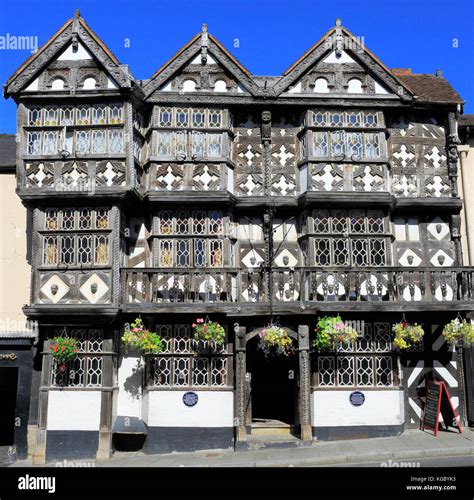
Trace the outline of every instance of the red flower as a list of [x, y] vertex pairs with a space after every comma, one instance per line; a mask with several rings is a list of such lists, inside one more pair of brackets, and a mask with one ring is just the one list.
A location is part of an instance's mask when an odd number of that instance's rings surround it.
[[64, 345], [61, 349], [63, 352], [65, 349]]

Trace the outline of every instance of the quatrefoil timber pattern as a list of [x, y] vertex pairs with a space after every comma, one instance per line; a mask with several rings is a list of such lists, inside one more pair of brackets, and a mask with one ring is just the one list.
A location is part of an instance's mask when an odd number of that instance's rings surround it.
[[28, 162], [25, 166], [25, 171], [26, 187], [33, 187], [38, 188], [45, 187], [49, 187], [53, 186], [54, 182], [54, 164], [49, 162]]
[[125, 185], [126, 180], [125, 165], [123, 162], [114, 161], [110, 160], [103, 160], [105, 161], [98, 162], [96, 170], [96, 184], [100, 186], [121, 186]]
[[421, 196], [426, 197], [445, 197], [451, 195], [452, 189], [447, 166], [445, 127], [437, 123], [435, 118], [431, 118], [422, 123], [421, 117], [417, 118], [412, 115], [400, 115], [389, 123], [389, 151], [392, 170], [392, 188], [396, 196], [407, 197]]

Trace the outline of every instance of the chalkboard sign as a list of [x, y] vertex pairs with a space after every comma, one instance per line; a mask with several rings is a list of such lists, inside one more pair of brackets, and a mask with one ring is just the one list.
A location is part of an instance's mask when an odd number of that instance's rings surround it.
[[186, 392], [183, 396], [183, 402], [186, 406], [191, 407], [196, 405], [198, 401], [198, 395], [194, 392]]
[[439, 420], [440, 413], [442, 415], [445, 426], [450, 427], [458, 428], [459, 431], [462, 432], [457, 415], [452, 404], [450, 396], [446, 386], [444, 382], [428, 381], [427, 386], [426, 400], [422, 422], [422, 430], [429, 429], [434, 431], [435, 437], [438, 434]]

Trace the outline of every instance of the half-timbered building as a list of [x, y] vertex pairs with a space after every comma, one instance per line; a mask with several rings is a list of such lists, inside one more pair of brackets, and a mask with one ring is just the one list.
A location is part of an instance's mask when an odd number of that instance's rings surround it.
[[[339, 22], [280, 76], [254, 76], [208, 32], [206, 26], [147, 80], [136, 80], [77, 13], [7, 81], [4, 94], [17, 102], [17, 192], [31, 213], [31, 299], [24, 312], [39, 324], [41, 371], [35, 372], [38, 401], [35, 461], [71, 456], [106, 458], [124, 433], [139, 432], [146, 453], [267, 445], [275, 434], [288, 433], [288, 444], [304, 445], [314, 440], [395, 435], [420, 423], [426, 374], [433, 371], [446, 382], [459, 413], [464, 414], [465, 386], [462, 365], [440, 336], [443, 326], [454, 317], [470, 315], [474, 297], [472, 268], [463, 267], [460, 237], [461, 200], [457, 188], [457, 120], [464, 102], [442, 75], [419, 75], [407, 69], [389, 69]], [[339, 315], [359, 332], [356, 344], [336, 351], [315, 352], [311, 345], [317, 316]], [[160, 354], [134, 357], [124, 352], [120, 340], [125, 326], [137, 317], [160, 334], [166, 347]], [[296, 355], [286, 358], [265, 358], [257, 348], [258, 332], [270, 323], [284, 327], [294, 340]], [[392, 344], [392, 325], [403, 318], [424, 325], [424, 343], [414, 351], [399, 353]], [[225, 326], [227, 338], [223, 349], [196, 348], [191, 324], [206, 316]], [[79, 340], [79, 357], [60, 372], [48, 349], [48, 340], [58, 335], [71, 335]], [[349, 396], [355, 391], [363, 392], [364, 404], [354, 407]], [[183, 403], [183, 394], [193, 392], [193, 407]]]

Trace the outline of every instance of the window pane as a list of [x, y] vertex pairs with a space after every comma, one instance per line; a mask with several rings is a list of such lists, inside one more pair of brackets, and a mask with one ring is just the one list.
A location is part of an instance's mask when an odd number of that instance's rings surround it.
[[52, 230], [56, 230], [59, 228], [58, 221], [58, 210], [56, 209], [50, 209], [45, 211], [45, 229]]
[[92, 263], [92, 235], [78, 235], [78, 264], [88, 264]]
[[30, 108], [28, 114], [28, 125], [33, 126], [39, 126], [41, 125], [41, 121], [42, 109], [40, 108]]
[[73, 264], [74, 262], [75, 244], [74, 240], [74, 236], [63, 235], [61, 238], [61, 264]]
[[205, 111], [202, 109], [196, 109], [198, 110], [193, 110], [193, 117], [192, 126], [195, 127], [204, 127], [205, 125]]
[[159, 121], [158, 119], [159, 126], [171, 126], [172, 124], [172, 108], [160, 108], [159, 113]]
[[92, 210], [89, 208], [84, 208], [79, 210], [79, 229], [90, 229], [92, 226]]
[[109, 130], [109, 152], [112, 153], [122, 153], [123, 151], [123, 135], [122, 130]]
[[58, 262], [58, 236], [49, 236], [44, 238], [44, 246], [43, 263], [46, 265], [56, 265]]
[[203, 156], [205, 151], [204, 150], [204, 142], [205, 134], [201, 132], [192, 131], [192, 154], [195, 155]]
[[218, 211], [215, 211], [210, 213], [209, 222], [209, 233], [212, 234], [222, 234], [223, 224], [222, 217], [222, 213]]
[[186, 156], [187, 152], [187, 149], [186, 132], [176, 132], [175, 136], [176, 146], [176, 155], [181, 155]]
[[351, 211], [350, 214], [350, 229], [351, 233], [362, 233], [366, 232], [365, 217], [365, 212], [355, 211]]
[[313, 124], [316, 125], [321, 125], [319, 126], [327, 125], [327, 113], [325, 112], [317, 112], [313, 114]]
[[176, 126], [179, 127], [189, 127], [188, 111], [187, 109], [176, 108]]
[[340, 112], [334, 112], [330, 113], [330, 125], [333, 126], [343, 126], [344, 124], [344, 113]]
[[107, 109], [106, 106], [94, 106], [92, 109], [92, 123], [95, 124], [106, 124], [107, 121], [106, 116]]
[[368, 262], [367, 241], [360, 239], [353, 239], [352, 242], [352, 259], [354, 265], [363, 266], [367, 266]]
[[59, 113], [59, 109], [55, 107], [47, 107], [45, 108], [44, 109], [44, 125], [49, 126], [57, 126], [59, 123], [59, 119], [58, 117]]
[[91, 152], [94, 153], [105, 153], [106, 151], [106, 147], [105, 130], [95, 130], [93, 131], [92, 132], [92, 148]]
[[207, 135], [208, 145], [208, 156], [211, 157], [221, 157], [222, 155], [222, 135], [220, 134], [209, 134]]
[[210, 267], [223, 267], [223, 259], [222, 240], [209, 240], [209, 245]]
[[384, 239], [369, 239], [370, 247], [371, 261], [371, 265], [376, 266], [381, 266], [386, 264], [386, 248]]
[[171, 132], [157, 132], [157, 156], [171, 156], [171, 142], [172, 136]]
[[176, 222], [176, 234], [188, 234], [189, 232], [189, 216], [187, 212], [179, 212], [177, 213]]
[[313, 152], [314, 156], [328, 156], [328, 151], [327, 132], [313, 132], [314, 143], [314, 147]]
[[89, 131], [83, 130], [81, 131], [76, 131], [76, 152], [84, 154], [89, 152]]
[[189, 266], [189, 240], [176, 240], [176, 265], [180, 267], [185, 266]]
[[114, 124], [118, 124], [123, 122], [122, 117], [122, 106], [120, 105], [112, 105], [110, 106], [109, 107], [109, 123]]
[[76, 123], [79, 125], [89, 125], [90, 123], [90, 111], [89, 107], [81, 106], [83, 107], [78, 107], [76, 111]]
[[334, 251], [334, 265], [349, 265], [348, 248], [348, 239], [333, 239]]
[[73, 125], [74, 123], [74, 108], [72, 107], [64, 107], [62, 108], [61, 109], [61, 125]]
[[201, 212], [193, 212], [193, 234], [198, 235], [205, 234], [206, 232], [206, 212], [205, 212], [199, 211]]
[[45, 131], [43, 138], [43, 154], [53, 155], [58, 153], [58, 131]]
[[362, 133], [347, 133], [347, 154], [350, 156], [355, 156], [362, 157]]
[[63, 209], [62, 212], [62, 220], [61, 229], [74, 229], [75, 225], [75, 213], [74, 209]]
[[159, 259], [159, 266], [164, 267], [172, 267], [173, 263], [172, 254], [172, 240], [160, 240]]
[[379, 135], [375, 133], [366, 133], [365, 136], [365, 156], [368, 158], [376, 158], [380, 157]]
[[405, 222], [406, 222], [404, 218], [395, 218], [394, 221], [395, 236], [396, 240], [400, 241], [404, 241], [407, 239], [406, 236], [406, 227]]
[[108, 209], [106, 208], [97, 208], [96, 211], [96, 228], [101, 229], [107, 229], [108, 227]]
[[109, 259], [108, 252], [108, 236], [104, 235], [95, 235], [95, 264], [102, 265], [108, 264]]
[[316, 233], [325, 233], [329, 232], [329, 212], [327, 211], [318, 211], [315, 213], [314, 220], [314, 229]]
[[28, 153], [33, 155], [37, 155], [40, 154], [40, 136], [41, 138], [40, 132], [28, 132], [27, 138], [28, 144]]
[[339, 156], [344, 154], [344, 132], [342, 131], [338, 131], [334, 132], [331, 132], [331, 155], [334, 156]]
[[220, 127], [222, 124], [222, 111], [220, 110], [210, 110], [209, 113], [209, 127]]
[[172, 234], [173, 230], [172, 221], [172, 216], [170, 212], [160, 212], [159, 217], [159, 233], [162, 234]]
[[331, 254], [330, 245], [330, 240], [324, 239], [315, 239], [315, 264], [323, 266], [329, 265], [331, 264], [330, 259], [331, 259], [330, 254]]
[[195, 265], [199, 267], [202, 267], [206, 266], [206, 257], [205, 240], [201, 239], [196, 239], [194, 242], [194, 251]]
[[343, 233], [347, 231], [347, 213], [343, 210], [336, 210], [332, 212], [332, 231], [336, 233]]

